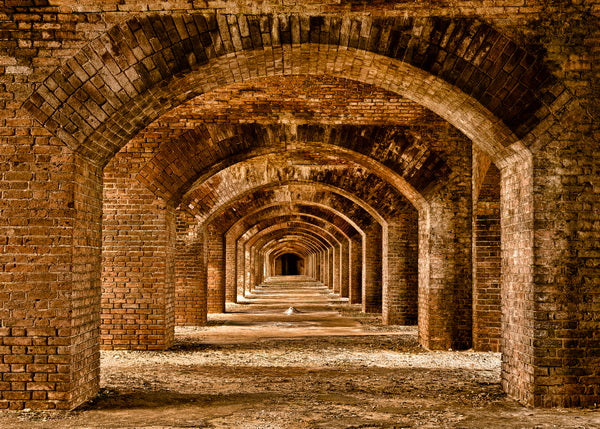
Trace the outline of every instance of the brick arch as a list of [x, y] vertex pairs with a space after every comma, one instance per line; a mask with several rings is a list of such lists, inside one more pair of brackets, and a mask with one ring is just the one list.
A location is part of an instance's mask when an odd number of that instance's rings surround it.
[[[327, 221], [313, 215], [306, 215], [274, 213], [268, 213], [264, 216], [248, 215], [255, 220], [251, 224], [232, 233], [232, 227], [226, 236], [226, 256], [229, 263], [229, 268], [226, 267], [226, 294], [229, 299], [234, 298], [234, 291], [237, 289], [244, 289], [245, 283], [245, 276], [243, 273], [243, 265], [245, 265], [245, 253], [243, 250], [249, 240], [262, 230], [267, 227], [278, 225], [289, 225], [290, 222], [301, 224], [305, 227], [309, 226], [320, 231], [324, 234], [334, 238], [338, 242], [349, 241], [349, 237], [335, 226]], [[234, 260], [230, 259], [231, 256]]]
[[300, 230], [308, 229], [310, 230], [319, 231], [320, 235], [331, 244], [336, 243], [340, 244], [344, 236], [333, 231], [326, 225], [317, 225], [301, 218], [290, 216], [276, 216], [259, 222], [247, 231], [243, 235], [247, 243], [255, 236], [268, 228], [279, 229], [285, 228], [289, 229], [297, 227]]
[[267, 125], [253, 124], [219, 125], [218, 138], [204, 125], [196, 127], [174, 140], [166, 140], [138, 173], [137, 179], [156, 195], [175, 205], [179, 203], [181, 196], [197, 182], [237, 163], [272, 154], [287, 156], [318, 153], [331, 155], [352, 161], [376, 172], [392, 184], [417, 208], [422, 208], [425, 204], [420, 192], [434, 182], [446, 179], [449, 173], [444, 161], [437, 153], [431, 150], [414, 129], [408, 127], [333, 125], [328, 126], [276, 124]]
[[312, 277], [316, 277], [316, 272], [311, 269], [316, 256], [319, 252], [311, 248], [300, 241], [296, 241], [294, 237], [285, 237], [274, 240], [266, 245], [264, 249], [260, 253], [262, 256], [262, 263], [264, 271], [264, 281], [270, 276], [276, 275], [276, 260], [283, 255], [292, 253], [299, 257], [303, 260], [303, 275], [308, 275]]
[[349, 225], [360, 234], [377, 221], [369, 212], [345, 197], [323, 190], [316, 194], [304, 191], [300, 194], [296, 193], [293, 200], [289, 188], [294, 186], [283, 184], [278, 186], [256, 189], [244, 196], [224, 206], [215, 214], [214, 221], [225, 232], [227, 227], [254, 213], [274, 207], [288, 207], [292, 210], [299, 213], [306, 213], [320, 216], [325, 213], [331, 214], [337, 225]]
[[[226, 269], [226, 293], [231, 300], [235, 298], [233, 291], [238, 290], [245, 290], [247, 281], [243, 266], [245, 262], [244, 242], [248, 233], [254, 225], [261, 221], [275, 217], [286, 219], [293, 217], [328, 227], [331, 231], [335, 231], [341, 239], [343, 237], [347, 240], [354, 240], [354, 246], [359, 246], [365, 233], [357, 229], [332, 210], [317, 206], [309, 206], [291, 205], [285, 204], [275, 204], [260, 208], [247, 214], [246, 216], [232, 224], [225, 234], [226, 238], [226, 257], [230, 267]], [[354, 267], [354, 271], [350, 271], [346, 274], [342, 272], [342, 296], [348, 296], [350, 285], [354, 283], [354, 293], [360, 288], [361, 265]], [[357, 253], [357, 249], [353, 250]]]
[[303, 239], [312, 244], [315, 251], [317, 248], [326, 249], [331, 247], [335, 244], [330, 241], [330, 238], [325, 236], [313, 229], [302, 227], [298, 225], [294, 226], [278, 225], [273, 225], [258, 232], [249, 242], [249, 247], [259, 250], [263, 248], [273, 241], [283, 238], [290, 238], [294, 240], [299, 240]]
[[322, 165], [315, 164], [309, 153], [284, 157], [280, 154], [266, 155], [254, 158], [245, 162], [232, 165], [205, 179], [189, 190], [182, 199], [182, 205], [189, 208], [202, 223], [211, 218], [219, 206], [255, 188], [266, 186], [272, 183], [281, 183], [296, 182], [313, 183], [317, 190], [322, 186], [332, 186], [349, 197], [361, 202], [374, 216], [382, 218], [393, 217], [413, 207], [409, 201], [393, 186], [374, 173], [352, 162], [345, 162], [332, 155], [328, 157], [322, 154], [319, 155]]
[[335, 231], [338, 236], [342, 236], [348, 238], [359, 233], [354, 227], [332, 212], [327, 212], [323, 210], [317, 213], [311, 213], [301, 210], [299, 206], [293, 209], [286, 205], [273, 205], [269, 207], [262, 208], [247, 214], [245, 217], [237, 221], [226, 231], [226, 235], [236, 239], [246, 234], [251, 228], [255, 227], [258, 223], [275, 218], [281, 219], [296, 218], [309, 222], [313, 222], [320, 226], [325, 226]]
[[[323, 207], [329, 206], [335, 209], [338, 214], [345, 214], [344, 218], [363, 229], [363, 225], [370, 225], [374, 223], [385, 224], [385, 220], [380, 213], [366, 202], [343, 189], [333, 185], [311, 181], [284, 181], [280, 182], [271, 182], [245, 190], [244, 192], [236, 195], [219, 205], [206, 216], [198, 220], [207, 226], [223, 219], [239, 219], [242, 214], [238, 212], [243, 209], [248, 210], [259, 207], [265, 202], [269, 203], [273, 201], [281, 202], [300, 203], [307, 201], [317, 204]], [[254, 205], [250, 201], [260, 195], [270, 195], [264, 200], [258, 200]], [[241, 207], [231, 214], [231, 207]]]
[[331, 267], [331, 271], [328, 274], [328, 281], [325, 283], [332, 283], [329, 285], [332, 289], [341, 290], [341, 284], [342, 244], [339, 238], [327, 231], [312, 224], [298, 221], [286, 221], [288, 222], [276, 223], [267, 227], [260, 229], [248, 238], [245, 245], [252, 251], [256, 248], [266, 247], [267, 243], [262, 238], [263, 236], [276, 233], [297, 234], [303, 232], [311, 232], [318, 235], [322, 240], [324, 246], [323, 251], [330, 249], [337, 249], [335, 258], [338, 265], [335, 268]]
[[251, 250], [259, 254], [263, 254], [268, 257], [273, 252], [280, 251], [283, 247], [304, 245], [306, 249], [314, 253], [329, 249], [329, 247], [323, 247], [321, 240], [321, 237], [307, 230], [281, 230], [267, 233], [262, 237], [257, 240], [256, 246], [251, 247]]
[[262, 255], [263, 265], [266, 270], [265, 280], [270, 275], [275, 274], [274, 268], [276, 259], [280, 256], [284, 254], [293, 252], [295, 250], [300, 252], [300, 247], [304, 245], [305, 249], [302, 257], [306, 263], [309, 261], [311, 255], [317, 255], [320, 251], [315, 248], [311, 248], [310, 244], [302, 242], [302, 237], [297, 237], [293, 235], [286, 235], [279, 238], [275, 238], [264, 245], [262, 249], [258, 250], [258, 253]]
[[292, 227], [288, 227], [280, 225], [274, 225], [259, 232], [251, 239], [247, 245], [250, 251], [252, 264], [251, 268], [253, 272], [250, 277], [250, 285], [251, 287], [262, 282], [264, 278], [261, 270], [264, 265], [263, 254], [268, 252], [270, 248], [284, 242], [288, 244], [302, 242], [309, 246], [314, 253], [325, 252], [329, 249], [334, 247], [335, 245], [315, 231], [306, 228]]
[[283, 246], [282, 245], [280, 249], [275, 249], [272, 251], [277, 253], [272, 254], [272, 258], [276, 258], [286, 253], [292, 253], [296, 255], [297, 256], [307, 256], [311, 253], [305, 253], [302, 255], [299, 253], [294, 253], [296, 248], [297, 243], [293, 243], [293, 245], [289, 245]]
[[295, 224], [309, 225], [324, 232], [325, 236], [334, 237], [337, 243], [349, 238], [346, 235], [329, 223], [321, 219], [310, 216], [293, 214], [286, 215], [274, 215], [258, 220], [239, 237], [245, 237], [252, 235], [252, 231], [256, 232], [268, 226], [280, 224], [284, 224], [288, 225]]
[[51, 74], [24, 105], [27, 110], [73, 149], [102, 165], [142, 128], [165, 111], [196, 95], [227, 83], [273, 74], [330, 74], [376, 84], [424, 104], [456, 126], [497, 161], [506, 153], [502, 149], [527, 134], [540, 120], [549, 115], [548, 108], [562, 91], [543, 62], [485, 23], [471, 19], [429, 18], [416, 19], [404, 18], [339, 18], [311, 17], [308, 25], [301, 25], [294, 15], [239, 16], [230, 22], [224, 15], [183, 14], [179, 15], [148, 14], [136, 17], [117, 25], [77, 53], [70, 63]]
[[[355, 228], [362, 230], [373, 229], [373, 235], [377, 235], [376, 229], [381, 230], [380, 222], [384, 222], [380, 215], [373, 209], [357, 203], [354, 198], [342, 190], [328, 186], [322, 185], [320, 190], [316, 191], [314, 185], [303, 183], [276, 183], [251, 189], [218, 207], [212, 214], [200, 221], [204, 223], [208, 242], [208, 249], [215, 249], [208, 254], [209, 274], [207, 278], [208, 302], [209, 312], [222, 312], [225, 308], [225, 256], [223, 250], [223, 234], [229, 226], [253, 211], [273, 204], [306, 205], [332, 210]], [[369, 272], [372, 286], [376, 291], [380, 286], [381, 279], [375, 263]]]

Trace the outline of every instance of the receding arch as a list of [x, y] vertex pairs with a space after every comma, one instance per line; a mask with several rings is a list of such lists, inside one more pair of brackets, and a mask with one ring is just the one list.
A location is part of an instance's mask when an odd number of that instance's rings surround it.
[[[396, 17], [385, 21], [376, 18], [363, 18], [377, 23], [363, 40], [369, 41], [359, 46], [349, 34], [340, 33], [340, 26], [327, 38], [316, 43], [310, 38], [284, 37], [292, 16], [266, 16], [272, 33], [266, 45], [259, 36], [257, 46], [231, 43], [231, 32], [240, 33], [237, 24], [227, 25], [228, 20], [217, 20], [215, 15], [188, 14], [174, 15], [148, 14], [114, 26], [107, 34], [75, 55], [73, 64], [83, 71], [72, 84], [65, 78], [74, 74], [66, 66], [55, 71], [24, 105], [36, 118], [73, 148], [102, 164], [144, 126], [163, 112], [196, 95], [228, 82], [277, 73], [332, 74], [378, 84], [425, 105], [458, 127], [495, 160], [501, 159], [507, 152], [502, 149], [519, 140], [500, 118], [512, 126], [519, 135], [525, 135], [540, 119], [533, 114], [542, 106], [551, 104], [558, 96], [546, 89], [557, 82], [542, 62], [513, 43], [511, 61], [523, 61], [519, 70], [513, 62], [512, 71], [521, 75], [520, 93], [511, 87], [503, 88], [493, 92], [496, 98], [488, 97], [473, 88], [470, 80], [455, 80], [437, 61], [444, 61], [442, 56], [419, 57], [416, 50], [406, 49], [412, 38], [432, 46], [445, 33], [451, 20], [425, 20], [430, 33], [410, 32], [412, 25]], [[485, 73], [473, 52], [455, 50], [462, 38], [468, 38], [468, 32], [449, 32], [446, 37], [459, 39], [434, 51], [443, 52], [449, 48], [473, 74]], [[489, 40], [508, 39], [484, 23], [458, 19], [461, 25], [471, 26], [485, 36], [471, 46], [487, 53]], [[314, 19], [308, 31], [320, 32], [326, 20]], [[108, 58], [100, 68], [88, 67], [98, 57]], [[514, 118], [527, 112], [528, 123], [515, 122]], [[339, 25], [350, 24], [351, 18], [335, 18]], [[489, 60], [493, 64], [508, 61], [499, 55]], [[178, 28], [167, 36], [164, 26]], [[56, 86], [61, 88], [63, 97], [54, 96]], [[386, 28], [387, 39], [381, 39], [380, 28]], [[89, 99], [89, 107], [81, 106], [80, 99]], [[136, 47], [142, 59], [130, 54]], [[513, 85], [512, 79], [505, 79], [504, 85]], [[92, 77], [99, 77], [100, 83], [93, 84]], [[257, 19], [250, 16], [240, 16], [244, 20]], [[164, 61], [164, 53], [174, 61]], [[124, 113], [122, 108], [126, 105], [132, 107]], [[493, 79], [484, 82], [490, 87]], [[400, 37], [404, 30], [408, 38]], [[523, 64], [529, 74], [523, 72]]]

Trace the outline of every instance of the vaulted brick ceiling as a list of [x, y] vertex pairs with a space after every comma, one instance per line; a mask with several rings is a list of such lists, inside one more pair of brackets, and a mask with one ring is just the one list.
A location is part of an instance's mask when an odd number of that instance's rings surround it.
[[[274, 179], [288, 184], [299, 180], [336, 186], [377, 207], [386, 217], [405, 209], [409, 204], [402, 194], [410, 195], [424, 190], [447, 177], [450, 171], [442, 155], [432, 149], [431, 141], [439, 145], [446, 135], [439, 130], [449, 127], [444, 120], [418, 104], [372, 85], [330, 76], [294, 75], [253, 79], [249, 82], [235, 83], [201, 95], [171, 110], [144, 129], [123, 148], [123, 152], [141, 152], [139, 171], [129, 172], [158, 196], [195, 214], [203, 219], [224, 203], [231, 203], [232, 193], [250, 192], [252, 186], [265, 187]], [[255, 172], [262, 171], [265, 176], [267, 168], [271, 170], [272, 179], [258, 178]], [[406, 189], [398, 187], [398, 180], [406, 183]], [[391, 175], [398, 179], [392, 184]]]
[[192, 188], [183, 198], [183, 205], [203, 219], [214, 213], [217, 207], [230, 202], [257, 188], [294, 183], [305, 184], [312, 184], [316, 190], [337, 188], [341, 194], [347, 193], [353, 195], [365, 205], [371, 207], [385, 217], [392, 217], [407, 210], [410, 204], [398, 190], [376, 174], [350, 161], [339, 159], [333, 154], [319, 154], [282, 152], [281, 153], [265, 155], [230, 166], [203, 180]]
[[[230, 20], [225, 14], [193, 14], [140, 16], [118, 24], [104, 37], [87, 46], [67, 65], [55, 71], [24, 105], [37, 119], [75, 149], [103, 164], [129, 140], [151, 122], [174, 107], [196, 96], [229, 84], [260, 77], [296, 74], [326, 74], [340, 76], [351, 72], [356, 80], [377, 80], [381, 86], [399, 86], [409, 73], [434, 76], [439, 84], [429, 95], [421, 86], [433, 83], [432, 78], [403, 89], [442, 113], [448, 111], [444, 97], [461, 98], [452, 87], [469, 96], [503, 122], [505, 141], [497, 141], [501, 146], [516, 141], [510, 134], [522, 136], [551, 113], [548, 108], [563, 91], [541, 59], [523, 49], [487, 24], [475, 19], [383, 17], [340, 18], [336, 17], [284, 15], [239, 15]], [[357, 64], [355, 55], [345, 56], [350, 51], [360, 52], [366, 60], [377, 65]], [[385, 75], [394, 69], [404, 68], [398, 76]], [[476, 121], [464, 126], [472, 132], [477, 125]]]
[[[159, 196], [176, 202], [192, 183], [217, 164], [225, 165], [258, 154], [281, 152], [302, 144], [321, 145], [310, 149], [316, 153], [349, 150], [372, 158], [392, 169], [420, 191], [448, 173], [443, 159], [428, 147], [428, 140], [441, 138], [436, 131], [446, 122], [418, 104], [376, 87], [348, 80], [323, 76], [291, 76], [256, 79], [248, 83], [235, 84], [200, 96], [174, 109], [146, 128], [135, 140], [144, 142], [146, 149], [153, 151], [152, 159], [141, 169], [138, 179]], [[315, 162], [324, 164], [326, 160], [315, 154]]]

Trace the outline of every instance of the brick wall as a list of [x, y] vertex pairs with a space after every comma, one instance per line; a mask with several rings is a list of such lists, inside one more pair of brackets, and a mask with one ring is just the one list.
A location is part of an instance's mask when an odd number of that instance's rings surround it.
[[389, 222], [383, 230], [383, 294], [382, 319], [384, 324], [413, 325], [417, 323], [418, 305], [418, 235], [417, 212], [413, 210], [407, 212], [404, 217], [397, 217]]
[[[97, 219], [99, 215], [97, 170], [150, 122], [187, 99], [225, 84], [275, 74], [336, 74], [413, 98], [451, 122], [492, 158], [502, 171], [502, 265], [504, 387], [511, 395], [530, 405], [587, 405], [598, 402], [598, 254], [598, 195], [596, 151], [598, 134], [596, 68], [598, 53], [597, 1], [524, 4], [508, 0], [486, 5], [461, 0], [448, 4], [376, 2], [358, 6], [347, 3], [311, 1], [296, 5], [246, 1], [192, 5], [175, 2], [66, 2], [34, 5], [14, 0], [1, 10], [1, 159], [2, 278], [1, 337], [2, 407], [71, 407], [96, 390], [98, 357], [92, 345], [98, 317], [94, 304], [99, 277]], [[442, 175], [411, 182], [422, 193], [446, 175], [434, 153], [430, 170]], [[156, 294], [161, 299], [162, 326], [172, 319], [171, 289]], [[437, 268], [434, 254], [420, 253], [420, 280], [430, 280], [422, 272]], [[164, 282], [174, 276], [172, 244], [165, 246]], [[252, 13], [230, 19], [223, 15], [189, 15], [189, 11], [212, 12], [218, 4], [222, 13]], [[433, 320], [420, 308], [420, 330], [431, 330]], [[173, 228], [165, 213], [164, 239], [174, 243]], [[452, 299], [462, 308], [466, 290], [454, 287]], [[463, 345], [467, 311], [456, 326]], [[435, 242], [438, 233], [422, 230], [419, 239]], [[467, 245], [460, 233], [454, 255]], [[458, 260], [448, 272], [463, 273]], [[390, 142], [379, 146], [383, 152], [396, 146]], [[432, 211], [429, 220], [436, 222], [439, 212]], [[182, 190], [191, 178], [182, 175]], [[160, 17], [147, 11], [169, 11]], [[523, 155], [503, 159], [511, 151]], [[35, 359], [50, 362], [38, 368]], [[506, 153], [502, 147], [519, 142]], [[70, 379], [55, 375], [58, 369]], [[47, 378], [48, 385], [34, 384]], [[24, 101], [28, 113], [19, 110]]]
[[363, 256], [364, 264], [362, 286], [362, 310], [365, 312], [381, 312], [382, 298], [382, 230], [380, 223], [375, 222], [365, 229], [365, 243], [363, 246]]
[[177, 210], [177, 234], [175, 264], [175, 326], [203, 326], [206, 322], [207, 317], [206, 304], [207, 295], [206, 284], [206, 272], [203, 263], [203, 251], [204, 239], [201, 232], [194, 222], [193, 217], [183, 210]]
[[174, 320], [174, 271], [175, 221], [173, 209], [167, 206], [165, 202], [155, 199], [154, 195], [135, 179], [136, 166], [144, 162], [145, 141], [132, 143], [104, 168], [103, 244], [102, 259], [102, 347], [106, 349], [164, 349], [172, 345]]
[[500, 281], [501, 262], [500, 199], [500, 171], [486, 159], [485, 155], [474, 150], [473, 155], [473, 251], [473, 349], [484, 351], [500, 351], [501, 325], [501, 304]]

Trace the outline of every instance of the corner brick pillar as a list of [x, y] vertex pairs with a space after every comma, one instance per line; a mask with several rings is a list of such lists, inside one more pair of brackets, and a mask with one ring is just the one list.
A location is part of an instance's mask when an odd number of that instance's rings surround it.
[[328, 269], [329, 287], [332, 292], [334, 291], [337, 284], [336, 277], [336, 260], [335, 249], [334, 247], [330, 247], [327, 252], [328, 254]]
[[499, 352], [501, 337], [501, 291], [500, 284], [501, 262], [500, 181], [500, 172], [484, 154], [473, 148], [473, 349], [477, 351], [488, 351]]
[[201, 233], [196, 233], [191, 239], [187, 233], [187, 228], [180, 232], [178, 224], [178, 234], [176, 247], [175, 270], [175, 292], [176, 296], [175, 305], [175, 314], [176, 326], [202, 326], [206, 324], [207, 318], [207, 307], [206, 301], [207, 297], [206, 284], [206, 271], [203, 262], [203, 251], [204, 239]]
[[432, 350], [458, 350], [467, 349], [472, 346], [472, 222], [471, 181], [459, 177], [458, 180], [448, 180], [442, 188], [427, 196], [429, 207], [420, 211], [419, 228], [419, 342], [425, 347]]
[[216, 225], [210, 224], [205, 227], [205, 252], [204, 250], [206, 269], [207, 299], [207, 309], [208, 313], [225, 313], [225, 245], [223, 235]]
[[363, 238], [358, 234], [352, 238], [350, 244], [350, 258], [351, 260], [350, 271], [349, 300], [351, 304], [362, 303], [363, 260]]
[[362, 308], [363, 312], [381, 312], [382, 300], [382, 259], [383, 255], [382, 248], [382, 227], [378, 222], [374, 222], [364, 229], [365, 235], [365, 242], [363, 247], [364, 269], [362, 295]]
[[237, 262], [235, 240], [231, 237], [227, 236], [225, 240], [225, 258], [226, 262], [225, 269], [225, 280], [226, 298], [226, 302], [236, 303], [238, 294], [236, 278], [237, 276], [237, 268], [236, 266]]
[[[25, 118], [19, 120], [22, 127], [15, 137], [7, 137], [8, 143], [15, 144], [15, 151], [2, 153], [4, 165], [15, 165], [15, 170], [2, 171], [0, 209], [1, 218], [0, 235], [5, 252], [1, 253], [0, 290], [0, 409], [71, 409], [92, 398], [98, 391], [100, 372], [99, 348], [102, 178], [101, 169], [67, 150], [61, 142]], [[28, 183], [26, 188], [14, 185]]]
[[174, 208], [157, 198], [132, 176], [131, 167], [139, 158], [132, 159], [126, 152], [114, 157], [104, 169], [104, 178], [102, 276], [102, 306], [101, 345], [103, 349], [146, 350], [160, 350], [169, 348], [174, 341], [175, 308], [175, 271], [176, 217]]
[[[560, 127], [553, 127], [551, 136], [547, 135], [533, 145], [540, 148], [529, 158], [524, 157], [501, 167], [502, 185], [501, 199], [502, 221], [502, 332], [502, 385], [509, 395], [530, 406], [553, 407], [594, 406], [600, 402], [600, 283], [598, 273], [600, 258], [598, 252], [599, 198], [597, 142], [589, 131], [589, 127], [600, 128], [586, 113], [572, 106]], [[588, 118], [590, 124], [581, 123]]]
[[245, 296], [248, 291], [247, 291], [245, 283], [245, 259], [244, 250], [238, 238], [235, 245], [236, 256], [235, 271], [235, 287], [239, 295]]
[[407, 214], [388, 221], [387, 227], [383, 231], [383, 243], [384, 255], [383, 260], [384, 268], [382, 318], [384, 324], [391, 325], [411, 325], [416, 324], [418, 300], [418, 261], [417, 238], [417, 220], [416, 215]]
[[350, 271], [351, 267], [350, 254], [350, 243], [348, 239], [342, 244], [341, 269], [341, 282], [340, 295], [345, 298], [349, 297], [349, 293]]

